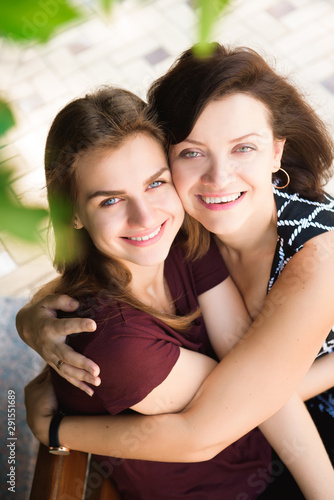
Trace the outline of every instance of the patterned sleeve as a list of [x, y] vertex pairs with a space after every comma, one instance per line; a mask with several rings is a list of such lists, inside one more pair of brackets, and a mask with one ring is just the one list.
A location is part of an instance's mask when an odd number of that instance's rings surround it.
[[323, 233], [334, 229], [334, 200], [331, 196], [326, 194], [322, 202], [312, 201], [301, 197], [297, 194], [289, 194], [283, 191], [274, 190], [277, 207], [277, 227], [279, 236], [284, 239], [287, 245], [295, 251], [299, 250], [305, 242]]

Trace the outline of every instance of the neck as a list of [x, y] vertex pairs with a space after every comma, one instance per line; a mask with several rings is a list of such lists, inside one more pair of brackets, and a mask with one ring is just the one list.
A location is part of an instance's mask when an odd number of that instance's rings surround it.
[[129, 267], [132, 274], [131, 293], [139, 300], [146, 305], [155, 309], [160, 312], [169, 314], [174, 313], [174, 308], [171, 295], [164, 275], [164, 263], [151, 267], [133, 266]]
[[143, 296], [157, 289], [163, 288], [164, 270], [164, 263], [157, 266], [128, 266], [132, 274], [131, 290], [134, 296], [138, 299], [143, 301]]
[[241, 261], [247, 260], [254, 255], [258, 258], [262, 254], [272, 253], [275, 249], [277, 238], [277, 218], [276, 205], [274, 202], [272, 210], [262, 211], [261, 216], [257, 218], [253, 217], [250, 221], [248, 220], [244, 227], [239, 228], [235, 233], [231, 233], [227, 235], [216, 235], [216, 239], [219, 247], [222, 253], [225, 258], [229, 255]]

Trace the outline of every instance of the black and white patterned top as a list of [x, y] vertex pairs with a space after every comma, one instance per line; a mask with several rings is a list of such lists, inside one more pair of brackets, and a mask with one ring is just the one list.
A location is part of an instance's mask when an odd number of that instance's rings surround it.
[[[326, 194], [323, 202], [319, 202], [311, 201], [301, 197], [296, 193], [290, 194], [285, 190], [279, 190], [274, 188], [274, 194], [277, 207], [277, 225], [278, 239], [270, 276], [268, 287], [269, 291], [289, 260], [303, 247], [304, 243], [316, 236], [328, 231], [334, 230], [334, 198]], [[319, 355], [334, 351], [334, 325], [322, 347]]]

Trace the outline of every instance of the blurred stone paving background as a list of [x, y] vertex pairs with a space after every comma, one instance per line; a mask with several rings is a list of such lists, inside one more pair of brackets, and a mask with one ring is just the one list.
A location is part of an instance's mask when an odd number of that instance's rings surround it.
[[[47, 132], [55, 115], [67, 102], [93, 88], [107, 83], [124, 87], [145, 98], [147, 89], [153, 80], [165, 72], [179, 54], [196, 42], [196, 19], [191, 0], [122, 0], [113, 8], [111, 21], [107, 21], [96, 9], [94, 0], [75, 0], [87, 13], [87, 20], [61, 32], [45, 45], [29, 45], [24, 48], [0, 39], [0, 95], [9, 102], [14, 111], [17, 124], [6, 137], [8, 145], [2, 150], [2, 158], [16, 168], [11, 187], [25, 204], [46, 206], [44, 183], [43, 154]], [[281, 72], [289, 77], [305, 92], [316, 109], [334, 132], [334, 0], [234, 0], [225, 15], [217, 22], [211, 39], [227, 44], [249, 46], [256, 50]], [[41, 245], [28, 245], [12, 237], [0, 234], [0, 468], [0, 498], [6, 500], [14, 496], [8, 489], [6, 473], [8, 469], [6, 441], [7, 432], [6, 407], [8, 391], [15, 391], [17, 404], [16, 496], [18, 500], [28, 499], [34, 466], [37, 444], [25, 423], [23, 387], [39, 370], [41, 363], [37, 355], [22, 343], [15, 331], [15, 313], [41, 285], [55, 276], [47, 246], [45, 229]], [[330, 181], [328, 190], [334, 194], [334, 181]], [[39, 6], [48, 1], [54, 2], [62, 0], [39, 0]], [[27, 30], [35, 28], [28, 25], [22, 25]]]
[[[144, 98], [149, 84], [166, 70], [180, 53], [196, 41], [196, 17], [189, 1], [181, 0], [125, 0], [114, 7], [111, 21], [107, 21], [96, 9], [96, 2], [77, 0], [87, 10], [87, 20], [59, 34], [44, 46], [30, 45], [24, 49], [20, 46], [0, 40], [0, 94], [11, 103], [18, 124], [8, 135], [8, 145], [3, 151], [5, 160], [9, 160], [17, 172], [11, 185], [24, 203], [46, 205], [44, 185], [43, 152], [47, 131], [56, 112], [73, 98], [97, 86], [109, 83], [127, 88]], [[319, 113], [334, 130], [334, 0], [234, 0], [225, 16], [217, 22], [212, 39], [228, 44], [251, 46], [285, 74], [290, 76], [309, 96]], [[0, 235], [0, 296], [30, 297], [32, 292], [55, 275], [45, 244], [28, 245], [8, 236]]]

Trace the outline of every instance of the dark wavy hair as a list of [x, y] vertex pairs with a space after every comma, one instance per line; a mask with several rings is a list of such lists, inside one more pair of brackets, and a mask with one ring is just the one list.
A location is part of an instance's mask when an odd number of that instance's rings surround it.
[[[212, 53], [207, 57], [200, 58], [195, 55], [195, 51], [191, 48], [184, 52], [164, 76], [154, 82], [148, 92], [148, 103], [155, 111], [167, 135], [169, 144], [176, 144], [183, 141], [190, 133], [198, 117], [209, 102], [239, 92], [245, 93], [261, 101], [268, 110], [275, 139], [286, 139], [281, 165], [289, 173], [291, 181], [288, 189], [312, 200], [321, 200], [323, 193], [323, 187], [333, 174], [332, 168], [334, 151], [332, 139], [324, 124], [297, 89], [285, 78], [277, 74], [258, 53], [251, 49], [242, 47], [232, 48], [225, 47], [217, 43], [212, 43]], [[196, 223], [187, 217], [187, 224], [195, 228]], [[280, 175], [278, 171], [274, 176], [278, 181]], [[197, 238], [201, 231], [197, 228]]]
[[158, 124], [155, 114], [150, 111], [142, 100], [130, 92], [118, 88], [104, 87], [97, 91], [71, 102], [60, 111], [52, 123], [47, 139], [45, 151], [45, 172], [51, 222], [54, 230], [55, 240], [55, 254], [54, 263], [56, 268], [61, 274], [54, 291], [68, 294], [83, 301], [92, 309], [102, 303], [109, 303], [111, 299], [125, 303], [132, 307], [142, 310], [162, 320], [171, 327], [180, 330], [185, 330], [200, 312], [192, 313], [184, 317], [164, 314], [150, 307], [146, 306], [132, 295], [129, 287], [132, 277], [130, 271], [117, 260], [105, 255], [97, 249], [85, 228], [78, 230], [74, 229], [73, 224], [77, 198], [76, 167], [86, 153], [103, 149], [114, 150], [120, 147], [126, 139], [139, 133], [144, 133], [158, 141], [164, 149], [166, 145], [164, 134]]

